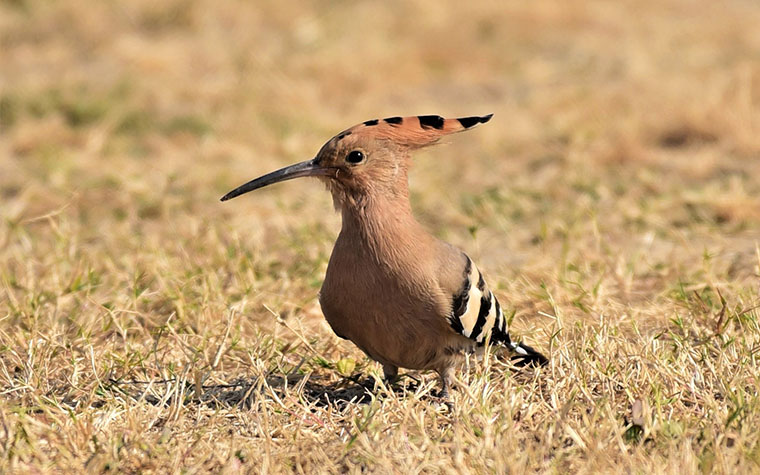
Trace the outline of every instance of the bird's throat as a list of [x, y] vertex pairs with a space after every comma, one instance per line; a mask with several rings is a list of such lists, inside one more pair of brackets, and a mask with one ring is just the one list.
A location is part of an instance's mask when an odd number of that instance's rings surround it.
[[355, 249], [380, 264], [395, 267], [396, 265], [407, 266], [412, 262], [419, 261], [420, 253], [430, 248], [433, 238], [416, 220], [411, 211], [408, 196], [404, 195], [388, 196], [380, 198], [373, 197], [342, 204], [342, 227], [339, 239], [344, 240]]

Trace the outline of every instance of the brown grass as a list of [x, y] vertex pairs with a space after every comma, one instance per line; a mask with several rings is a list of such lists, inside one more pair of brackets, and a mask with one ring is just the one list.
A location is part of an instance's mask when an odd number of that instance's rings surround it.
[[[202, 0], [108, 2], [4, 0], [0, 10], [0, 472], [90, 471], [411, 472], [760, 472], [760, 309], [760, 7], [753, 1], [527, 2], [214, 2]], [[413, 372], [395, 389], [378, 383], [379, 368], [352, 345], [334, 336], [322, 319], [316, 297], [339, 222], [326, 192], [314, 181], [291, 182], [222, 205], [217, 198], [237, 184], [275, 167], [309, 157], [335, 132], [368, 118], [425, 113], [453, 116], [495, 112], [492, 123], [418, 155], [410, 183], [416, 215], [434, 232], [467, 250], [487, 273], [500, 299], [515, 315], [512, 332], [551, 354], [552, 364], [543, 370], [519, 372], [493, 354], [462, 369], [450, 410], [435, 398], [435, 375]]]

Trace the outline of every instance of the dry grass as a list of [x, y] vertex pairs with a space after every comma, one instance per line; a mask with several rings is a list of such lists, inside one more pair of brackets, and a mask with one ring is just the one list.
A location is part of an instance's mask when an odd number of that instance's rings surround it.
[[[275, 2], [147, 1], [116, 2], [4, 0], [0, 10], [0, 472], [88, 471], [415, 472], [760, 472], [760, 309], [760, 7], [753, 1], [527, 2]], [[413, 373], [394, 389], [375, 382], [379, 369], [350, 344], [336, 338], [322, 320], [316, 297], [339, 222], [326, 192], [314, 181], [290, 182], [222, 205], [217, 198], [228, 189], [274, 167], [310, 157], [335, 131], [368, 118], [423, 113], [452, 116], [495, 112], [492, 123], [418, 155], [411, 185], [416, 214], [435, 233], [466, 249], [486, 271], [501, 301], [514, 313], [513, 332], [552, 354], [549, 368], [520, 373], [493, 355], [461, 372], [451, 411], [434, 399], [435, 375]]]

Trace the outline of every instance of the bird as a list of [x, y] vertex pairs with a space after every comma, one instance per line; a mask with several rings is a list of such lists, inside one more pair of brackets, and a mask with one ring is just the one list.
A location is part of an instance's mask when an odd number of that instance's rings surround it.
[[545, 366], [549, 359], [529, 346], [511, 339], [500, 303], [486, 283], [483, 274], [468, 255], [458, 248], [433, 236], [414, 217], [409, 199], [408, 176], [414, 151], [436, 143], [444, 136], [471, 129], [490, 120], [493, 114], [447, 119], [437, 115], [400, 116], [368, 120], [342, 131], [324, 144], [314, 158], [279, 169], [243, 184], [223, 196], [224, 201], [272, 184], [301, 177], [318, 177], [332, 194], [334, 206], [341, 215], [342, 226], [331, 254], [318, 299], [324, 316], [337, 336], [351, 341], [369, 357], [382, 365], [385, 381], [397, 380], [399, 368], [437, 371], [441, 382], [440, 396], [447, 397], [455, 379], [455, 367], [464, 354], [478, 352], [489, 343], [505, 347], [512, 352], [516, 366], [530, 365]]

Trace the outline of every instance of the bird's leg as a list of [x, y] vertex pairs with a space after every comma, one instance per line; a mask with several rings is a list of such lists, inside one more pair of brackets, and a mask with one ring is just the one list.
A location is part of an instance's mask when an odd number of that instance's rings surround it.
[[388, 364], [383, 364], [384, 379], [386, 383], [391, 384], [395, 383], [398, 377], [398, 367]]
[[451, 388], [454, 383], [454, 368], [451, 366], [438, 370], [439, 375], [441, 379], [442, 389], [440, 393], [440, 397], [444, 398], [448, 398], [449, 394], [449, 388]]

